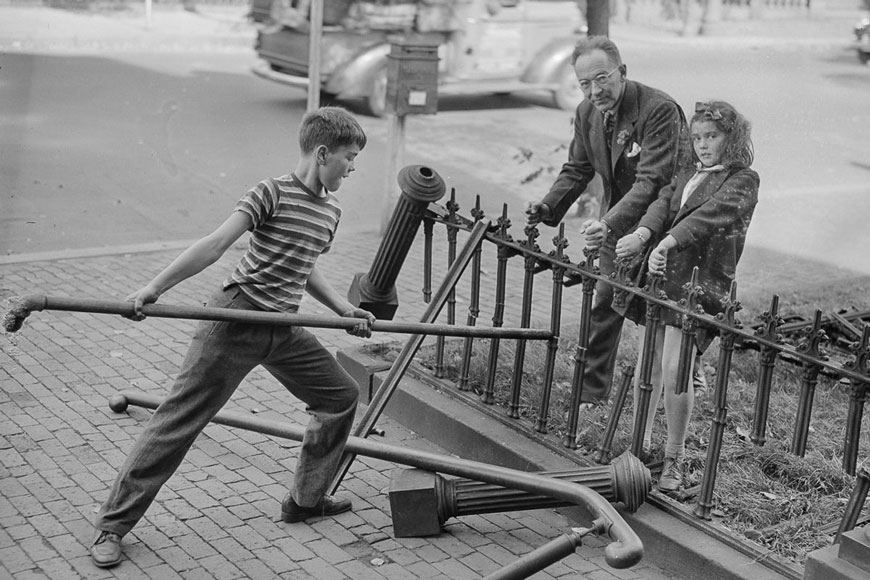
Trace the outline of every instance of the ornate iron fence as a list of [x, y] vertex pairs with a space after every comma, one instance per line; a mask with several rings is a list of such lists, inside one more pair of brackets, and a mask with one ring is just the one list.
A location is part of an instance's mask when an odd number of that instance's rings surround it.
[[[596, 264], [597, 254], [584, 249], [582, 261], [572, 262], [565, 252], [568, 243], [562, 225], [553, 240], [553, 250], [545, 251], [536, 243], [540, 233], [536, 227], [524, 227], [522, 241], [511, 237], [507, 205], [500, 216], [488, 229], [482, 241], [495, 247], [496, 265], [492, 326], [499, 327], [504, 323], [509, 261], [522, 262], [522, 287], [519, 317], [521, 328], [529, 327], [535, 296], [536, 277], [546, 271], [551, 272], [549, 325], [552, 336], [548, 341], [536, 430], [545, 434], [553, 386], [553, 368], [561, 332], [563, 289], [582, 284], [579, 333], [577, 339], [567, 429], [561, 444], [575, 450], [589, 330], [589, 318], [595, 284], [601, 279], [614, 287], [615, 300], [631, 295], [642, 298], [646, 305], [646, 337], [654, 335], [664, 308], [681, 314], [682, 334], [677, 388], [683, 393], [688, 388], [694, 339], [700, 325], [719, 331], [719, 353], [714, 392], [715, 412], [710, 427], [706, 464], [694, 513], [699, 518], [711, 520], [714, 487], [728, 412], [728, 390], [735, 344], [751, 342], [758, 351], [758, 375], [750, 441], [757, 446], [764, 446], [775, 364], [795, 364], [801, 366], [801, 382], [790, 452], [798, 456], [805, 455], [816, 386], [821, 373], [847, 381], [851, 395], [843, 446], [842, 468], [850, 475], [856, 475], [861, 424], [870, 383], [870, 326], [859, 320], [861, 336], [849, 348], [852, 357], [844, 362], [832, 361], [821, 349], [826, 337], [823, 327], [823, 314], [819, 310], [795, 346], [784, 341], [780, 331], [783, 324], [778, 295], [772, 295], [769, 308], [760, 315], [760, 324], [747, 330], [735, 316], [741, 307], [736, 297], [736, 283], [723, 301], [725, 312], [716, 316], [707, 315], [697, 302], [701, 289], [694, 278], [687, 286], [686, 296], [675, 302], [660, 290], [661, 280], [654, 277], [641, 289], [628, 280], [625, 266], [609, 277], [602, 275]], [[468, 232], [484, 218], [478, 198], [469, 218], [461, 215], [453, 192], [445, 206], [431, 203], [424, 218], [424, 295], [430, 292], [434, 227], [441, 224], [447, 230], [448, 260], [453, 260], [458, 232]], [[631, 452], [639, 456], [652, 388], [650, 379], [652, 364], [652, 340], [646, 340], [637, 365], [641, 387], [631, 445]], [[482, 248], [477, 249], [471, 261], [467, 326], [477, 325], [481, 304]], [[624, 376], [598, 447], [598, 462], [606, 461], [631, 376]], [[527, 339], [517, 339], [507, 416], [517, 420]], [[483, 403], [492, 404], [501, 338], [490, 338], [486, 381], [481, 398]], [[466, 336], [456, 384], [459, 390], [468, 390], [473, 337]], [[443, 336], [436, 350], [435, 374], [443, 376]], [[455, 293], [451, 291], [447, 324], [456, 324]]]

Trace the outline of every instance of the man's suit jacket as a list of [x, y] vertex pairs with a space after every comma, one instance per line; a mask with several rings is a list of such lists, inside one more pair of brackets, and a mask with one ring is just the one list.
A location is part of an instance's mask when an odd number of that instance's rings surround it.
[[[668, 252], [663, 291], [673, 300], [679, 300], [687, 295], [683, 285], [690, 281], [694, 266], [699, 268], [699, 282], [704, 291], [700, 303], [708, 314], [714, 315], [723, 311], [722, 299], [728, 296], [738, 262], [743, 252], [747, 230], [758, 199], [759, 176], [754, 170], [747, 168], [738, 169], [734, 168], [712, 173], [693, 191], [681, 208], [682, 193], [686, 184], [695, 172], [694, 167], [680, 171], [669, 187], [663, 189], [656, 201], [650, 206], [638, 225], [650, 228], [654, 237], [649, 247], [670, 233], [679, 244]], [[675, 326], [680, 322], [662, 309], [662, 321]]]
[[661, 189], [670, 182], [680, 161], [689, 161], [691, 152], [685, 115], [675, 101], [664, 92], [627, 79], [617, 115], [610, 152], [606, 143], [602, 114], [586, 99], [578, 105], [574, 119], [574, 135], [569, 150], [569, 157], [543, 201], [551, 210], [551, 219], [544, 221], [546, 225], [555, 226], [560, 222], [572, 204], [583, 192], [596, 173], [602, 176], [604, 189], [601, 217], [608, 223], [617, 238], [629, 231], [655, 199]]

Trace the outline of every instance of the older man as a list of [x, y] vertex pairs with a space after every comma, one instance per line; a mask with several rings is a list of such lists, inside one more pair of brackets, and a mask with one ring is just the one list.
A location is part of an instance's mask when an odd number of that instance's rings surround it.
[[[600, 217], [582, 224], [587, 246], [600, 251], [600, 269], [604, 275], [615, 270], [615, 243], [622, 236], [630, 232], [663, 186], [669, 183], [680, 159], [691, 154], [687, 125], [684, 113], [673, 98], [661, 91], [628, 79], [626, 67], [615, 44], [604, 36], [583, 37], [577, 44], [573, 54], [575, 71], [585, 98], [578, 106], [574, 118], [574, 134], [568, 158], [548, 193], [541, 201], [530, 203], [526, 210], [528, 224], [534, 225], [541, 222], [549, 226], [556, 226], [598, 173], [604, 182]], [[596, 286], [581, 403], [588, 405], [605, 402], [609, 396], [623, 320], [611, 307], [613, 292], [609, 284], [599, 282]]]

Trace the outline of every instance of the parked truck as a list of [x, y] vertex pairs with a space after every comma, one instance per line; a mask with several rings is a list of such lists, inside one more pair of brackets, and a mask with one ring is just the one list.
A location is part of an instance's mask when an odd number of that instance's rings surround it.
[[[320, 63], [321, 91], [325, 97], [340, 99], [363, 99], [370, 114], [382, 117], [386, 112], [388, 55], [392, 43], [409, 43], [438, 46], [438, 95], [484, 94], [505, 94], [523, 91], [549, 91], [556, 107], [572, 111], [582, 98], [570, 59], [576, 41], [585, 31], [583, 16], [576, 0], [418, 0], [414, 2], [342, 0], [328, 0], [324, 6]], [[308, 88], [309, 44], [308, 0], [255, 0], [250, 15], [262, 23], [254, 46], [259, 58], [252, 71], [260, 77], [298, 88]]]

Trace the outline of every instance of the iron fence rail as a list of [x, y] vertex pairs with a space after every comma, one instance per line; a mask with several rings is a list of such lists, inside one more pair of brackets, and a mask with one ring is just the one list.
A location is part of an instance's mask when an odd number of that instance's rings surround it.
[[[553, 379], [551, 368], [561, 335], [562, 289], [582, 283], [580, 327], [575, 356], [567, 430], [561, 444], [575, 450], [579, 408], [590, 328], [589, 322], [594, 286], [601, 281], [613, 286], [616, 299], [637, 296], [646, 303], [645, 343], [637, 365], [640, 388], [631, 448], [633, 454], [641, 456], [643, 434], [651, 393], [652, 339], [664, 308], [680, 315], [683, 324], [677, 387], [681, 393], [688, 389], [694, 338], [702, 325], [719, 333], [720, 345], [714, 393], [715, 413], [711, 423], [707, 459], [694, 514], [701, 519], [711, 519], [713, 494], [728, 412], [728, 387], [733, 353], [737, 344], [752, 343], [758, 350], [758, 374], [751, 440], [756, 446], [764, 445], [774, 370], [779, 361], [801, 367], [801, 385], [798, 395], [798, 408], [790, 451], [798, 457], [805, 454], [814, 394], [819, 374], [826, 374], [848, 381], [851, 396], [846, 424], [842, 468], [849, 474], [855, 476], [864, 407], [870, 385], [870, 326], [854, 316], [847, 321], [861, 336], [849, 346], [853, 358], [844, 362], [832, 361], [821, 348], [826, 336], [822, 328], [823, 314], [817, 310], [812, 324], [804, 330], [802, 338], [794, 345], [784, 342], [781, 330], [785, 322], [779, 312], [779, 295], [773, 294], [769, 308], [760, 315], [760, 324], [746, 329], [735, 315], [741, 308], [736, 295], [736, 283], [723, 301], [724, 312], [712, 317], [698, 305], [699, 288], [695, 273], [684, 298], [676, 302], [659, 290], [662, 281], [653, 275], [646, 287], [638, 288], [627, 276], [627, 268], [621, 263], [613, 275], [605, 275], [596, 267], [597, 253], [583, 250], [584, 260], [573, 263], [563, 251], [568, 244], [562, 226], [553, 240], [553, 250], [545, 251], [536, 243], [539, 233], [536, 227], [524, 227], [522, 240], [517, 241], [508, 233], [511, 226], [506, 205], [500, 217], [488, 228], [483, 240], [495, 246], [497, 259], [492, 325], [495, 329], [504, 323], [508, 262], [515, 257], [523, 263], [520, 328], [530, 324], [529, 308], [534, 300], [534, 276], [548, 270], [552, 272], [550, 332], [546, 364], [536, 430], [545, 434]], [[478, 199], [470, 218], [459, 215], [454, 191], [446, 207], [431, 203], [424, 220], [443, 225], [454, 244], [457, 231], [470, 231], [482, 218]], [[522, 383], [526, 341], [518, 338], [507, 417], [519, 419], [516, 407]], [[618, 418], [632, 376], [628, 374], [617, 394], [619, 404], [615, 405], [598, 449], [598, 461], [606, 461]], [[494, 382], [498, 365], [499, 337], [493, 337], [489, 346], [488, 370], [481, 400], [491, 405], [494, 401]], [[480, 261], [473, 262], [468, 321], [476, 321], [480, 311]], [[466, 338], [457, 388], [467, 391], [472, 337]], [[424, 229], [426, 253], [433, 252], [433, 226]], [[438, 360], [435, 367], [443, 368], [443, 361]], [[441, 348], [436, 356], [444, 356]]]

